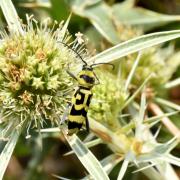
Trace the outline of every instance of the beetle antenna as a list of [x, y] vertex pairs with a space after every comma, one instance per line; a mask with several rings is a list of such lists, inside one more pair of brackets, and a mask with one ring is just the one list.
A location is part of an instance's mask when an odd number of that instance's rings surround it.
[[86, 66], [87, 64], [87, 62], [83, 59], [81, 55], [71, 47], [65, 43], [60, 41], [57, 41], [60, 43], [72, 50], [81, 60]]

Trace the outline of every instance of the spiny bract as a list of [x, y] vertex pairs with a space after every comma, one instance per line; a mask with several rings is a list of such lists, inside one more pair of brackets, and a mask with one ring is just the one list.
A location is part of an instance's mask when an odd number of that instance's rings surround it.
[[[137, 68], [133, 78], [131, 86], [132, 88], [136, 88], [140, 86], [148, 76], [149, 75], [153, 73], [153, 77], [150, 79], [149, 84], [151, 88], [155, 88], [156, 89], [163, 85], [171, 78], [173, 74], [176, 70], [180, 63], [179, 58], [178, 60], [179, 52], [175, 52], [174, 46], [170, 45], [169, 46], [162, 48], [160, 48], [160, 46], [153, 47], [143, 51]], [[124, 78], [128, 78], [127, 77], [131, 70], [133, 65], [136, 58], [132, 55], [124, 62], [123, 67]], [[166, 68], [169, 67], [168, 69]]]

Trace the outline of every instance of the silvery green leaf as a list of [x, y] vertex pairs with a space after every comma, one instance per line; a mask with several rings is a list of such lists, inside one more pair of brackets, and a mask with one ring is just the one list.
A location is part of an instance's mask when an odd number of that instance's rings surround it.
[[103, 166], [103, 170], [104, 168], [106, 172], [108, 175], [116, 165], [121, 161], [122, 161], [123, 158], [116, 155], [117, 154], [113, 154], [108, 156], [107, 157], [100, 161], [102, 166]]
[[54, 128], [52, 128], [40, 129], [40, 132], [43, 133], [56, 132], [60, 132], [60, 128], [56, 127]]
[[129, 86], [132, 79], [134, 75], [136, 69], [140, 60], [141, 56], [141, 52], [139, 52], [135, 61], [129, 74], [125, 84], [125, 89], [127, 92], [128, 86]]
[[157, 164], [155, 163], [149, 163], [151, 164], [147, 164], [146, 166], [136, 169], [138, 170], [133, 171], [133, 173], [139, 172], [150, 168], [151, 167], [155, 166]]
[[170, 151], [176, 147], [179, 142], [179, 141], [178, 137], [174, 137], [167, 142], [166, 143], [157, 145], [154, 149], [154, 152], [157, 153], [161, 154], [170, 153]]
[[59, 35], [57, 40], [61, 42], [63, 41], [63, 37], [64, 38], [67, 31], [68, 26], [71, 18], [71, 13], [68, 18], [60, 31], [58, 35]]
[[171, 108], [176, 110], [179, 111], [180, 111], [180, 106], [174, 103], [167, 100], [163, 99], [157, 97], [156, 99], [155, 97], [155, 101], [160, 104], [163, 105], [164, 105]]
[[130, 99], [127, 99], [127, 100], [123, 106], [122, 107], [123, 110], [127, 105], [133, 101], [133, 100], [137, 95], [143, 88], [148, 81], [152, 76], [152, 74], [150, 74], [145, 80], [139, 88], [137, 89], [133, 95], [128, 98]]
[[135, 133], [135, 137], [138, 139], [142, 139], [142, 130], [144, 126], [143, 122], [146, 108], [146, 96], [144, 90], [145, 92], [145, 85], [142, 91], [141, 98], [141, 102], [140, 106], [139, 115], [138, 119], [135, 119], [136, 127]]
[[19, 134], [18, 130], [14, 129], [16, 130], [12, 131], [11, 136], [10, 134], [9, 140], [3, 149], [0, 155], [0, 179], [2, 179], [4, 175], [6, 169], [8, 165], [10, 159], [15, 147], [19, 137], [20, 133]]
[[81, 162], [93, 178], [97, 180], [101, 179], [105, 180], [109, 180], [108, 176], [104, 170], [100, 163], [96, 158], [88, 149], [78, 137], [75, 134], [71, 136], [65, 136], [69, 144], [74, 151], [77, 156]]
[[175, 112], [165, 113], [163, 115], [159, 115], [155, 116], [145, 119], [145, 123], [151, 123], [155, 121], [159, 121], [164, 117], [166, 117], [174, 115], [180, 112], [178, 111], [173, 111]]
[[13, 5], [11, 0], [1, 0], [0, 3], [0, 5], [1, 7], [6, 20], [7, 21], [10, 32], [16, 32], [22, 34], [24, 34], [24, 32], [21, 25], [20, 20], [18, 16], [15, 8], [14, 5]]
[[119, 172], [117, 180], [122, 180], [122, 178], [123, 178], [128, 167], [129, 161], [126, 159], [125, 159], [122, 164], [121, 168]]
[[94, 26], [98, 31], [101, 34], [110, 42], [114, 44], [116, 44], [119, 42], [119, 38], [117, 34], [115, 26], [113, 23], [112, 18], [111, 9], [104, 1], [100, 0], [91, 1], [87, 0], [71, 0], [71, 7], [73, 12], [78, 15], [89, 19]]
[[175, 87], [180, 85], [180, 78], [176, 78], [178, 79], [175, 79], [165, 84], [165, 88], [167, 88], [167, 89]]
[[67, 178], [53, 174], [52, 175], [52, 176], [58, 179], [63, 180], [73, 180], [68, 178]]
[[[108, 175], [116, 165], [121, 161], [122, 161], [123, 158], [116, 155], [116, 154], [112, 154], [106, 157], [102, 160], [100, 162], [103, 168], [106, 172]], [[87, 175], [86, 177], [81, 180], [86, 180], [90, 179], [89, 175], [88, 177]]]
[[169, 155], [164, 156], [163, 159], [164, 160], [169, 163], [174, 165], [180, 167], [180, 158], [178, 158], [174, 156], [169, 154]]
[[127, 41], [119, 44], [100, 53], [93, 57], [88, 60], [89, 64], [90, 62], [97, 63], [104, 63], [111, 62], [125, 56], [135, 52], [137, 52], [147, 48], [150, 47], [160, 44], [164, 42], [172, 40], [180, 37], [180, 30], [172, 30], [174, 31], [170, 31], [158, 32], [140, 36]]
[[159, 13], [140, 7], [132, 6], [128, 6], [125, 4], [120, 3], [116, 3], [113, 7], [113, 14], [121, 23], [142, 28], [146, 31], [156, 27], [158, 27], [167, 23], [175, 21], [180, 21], [180, 16], [178, 15], [168, 15]]
[[145, 91], [145, 86], [143, 90], [142, 89], [141, 100], [140, 109], [139, 116], [139, 120], [141, 123], [142, 125], [144, 118], [146, 107], [146, 95], [144, 91]]
[[[161, 160], [166, 161], [165, 158], [170, 156], [169, 152], [178, 144], [179, 141], [177, 140], [179, 139], [173, 138], [171, 140], [164, 144], [157, 144], [159, 143], [152, 145], [154, 146], [153, 150], [148, 153], [139, 155], [138, 157], [137, 155], [137, 160], [140, 164], [140, 162], [145, 162], [156, 161], [156, 159], [163, 159]], [[177, 160], [179, 158], [173, 157]]]
[[163, 179], [169, 180], [169, 176], [170, 177], [174, 180], [179, 180], [179, 177], [178, 176], [171, 165], [169, 165], [171, 164], [164, 161], [163, 162], [163, 158], [162, 161], [157, 161], [157, 163], [158, 163], [156, 167], [157, 167], [158, 171], [160, 171], [161, 174], [164, 178]]
[[[102, 143], [104, 142], [99, 138], [97, 138], [97, 139], [89, 141], [90, 142], [83, 143], [87, 146], [86, 147], [90, 148]], [[70, 155], [74, 153], [74, 151], [70, 151], [70, 152], [64, 154], [65, 156]]]
[[[150, 167], [146, 169], [146, 168], [142, 170], [142, 174], [143, 172], [149, 179], [156, 180], [165, 180], [163, 176], [153, 167], [150, 166]], [[140, 163], [138, 168], [140, 169], [148, 166], [150, 164], [148, 163]]]
[[[165, 113], [162, 115], [155, 116], [145, 119], [144, 122], [146, 124], [148, 124], [148, 127], [153, 127], [153, 125], [159, 122], [160, 122], [163, 117], [168, 117], [176, 114], [180, 111], [173, 111], [175, 112]], [[127, 133], [130, 129], [134, 129], [135, 127], [135, 122], [130, 122], [130, 123], [122, 127], [121, 131]]]

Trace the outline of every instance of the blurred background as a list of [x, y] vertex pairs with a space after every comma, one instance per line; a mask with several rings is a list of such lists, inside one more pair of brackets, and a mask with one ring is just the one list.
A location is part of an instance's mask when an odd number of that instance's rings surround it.
[[[81, 31], [89, 39], [88, 48], [93, 53], [96, 48], [96, 53], [106, 49], [116, 44], [127, 40], [142, 34], [166, 30], [176, 29], [180, 29], [180, 25], [179, 21], [156, 22], [156, 19], [161, 18], [156, 13], [160, 13], [168, 15], [180, 15], [180, 0], [138, 0], [134, 1], [130, 0], [126, 0], [127, 6], [120, 7], [125, 2], [121, 0], [94, 0], [90, 1], [76, 0], [28, 0], [12, 0], [15, 7], [20, 18], [26, 23], [26, 14], [33, 15], [39, 22], [48, 17], [59, 22], [66, 20], [72, 11], [72, 17], [68, 28], [71, 34]], [[52, 175], [54, 174], [72, 179], [79, 179], [86, 175], [87, 173], [75, 155], [64, 155], [71, 150], [70, 149], [65, 140], [57, 134], [49, 133], [40, 137], [38, 133], [32, 131], [31, 134], [33, 138], [25, 139], [25, 135], [22, 135], [17, 144], [16, 148], [5, 175], [5, 180], [20, 180], [24, 179], [35, 180], [46, 180], [55, 179]], [[91, 149], [98, 159], [101, 159], [111, 153], [107, 146], [101, 144]], [[141, 173], [130, 173], [134, 170], [133, 167], [128, 169], [124, 179], [131, 180], [148, 179]], [[168, 96], [173, 102], [180, 103], [180, 87], [175, 87], [168, 92]], [[102, 34], [94, 22], [94, 18], [99, 17], [104, 28], [105, 32]], [[161, 132], [159, 138], [161, 141], [165, 141], [170, 137], [166, 130]], [[116, 179], [119, 170], [120, 164], [111, 172], [110, 177], [112, 180]], [[1, 28], [6, 28], [6, 23], [1, 11]], [[149, 24], [136, 21], [144, 17], [144, 21], [149, 19], [153, 22]], [[172, 78], [176, 78], [180, 76], [180, 66], [173, 75]], [[175, 42], [176, 49], [180, 49], [180, 40], [176, 40]], [[178, 155], [180, 151], [179, 146], [172, 152], [176, 155]], [[84, 138], [87, 132], [80, 132], [79, 137]], [[40, 145], [41, 137], [43, 140], [43, 149], [40, 149]], [[178, 123], [178, 117], [174, 117], [174, 122]], [[176, 172], [180, 175], [180, 169], [176, 168]], [[107, 11], [100, 7], [102, 6], [106, 6]], [[102, 11], [101, 13], [97, 12], [98, 7]], [[108, 15], [113, 12], [112, 16]], [[151, 14], [153, 10], [155, 14]], [[134, 17], [135, 21], [131, 21]], [[48, 25], [53, 26], [53, 23]], [[124, 25], [121, 21], [126, 23]], [[118, 38], [116, 37], [118, 33]]]

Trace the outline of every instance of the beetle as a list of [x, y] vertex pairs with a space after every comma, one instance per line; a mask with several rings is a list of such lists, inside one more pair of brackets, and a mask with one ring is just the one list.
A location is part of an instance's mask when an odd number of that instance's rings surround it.
[[92, 89], [95, 85], [99, 84], [99, 80], [94, 71], [93, 70], [93, 66], [95, 66], [101, 64], [106, 64], [111, 65], [114, 69], [114, 65], [109, 63], [98, 63], [90, 65], [88, 65], [86, 61], [85, 62], [81, 55], [65, 43], [61, 43], [63, 44], [73, 51], [80, 59], [83, 63], [83, 65], [81, 70], [76, 76], [68, 70], [65, 71], [71, 76], [71, 77], [77, 81], [78, 85], [75, 89], [70, 103], [67, 117], [68, 135], [73, 135], [73, 134], [78, 132], [82, 127], [85, 122], [86, 129], [88, 133], [89, 131], [89, 122], [87, 116], [87, 114], [92, 97], [93, 96]]

